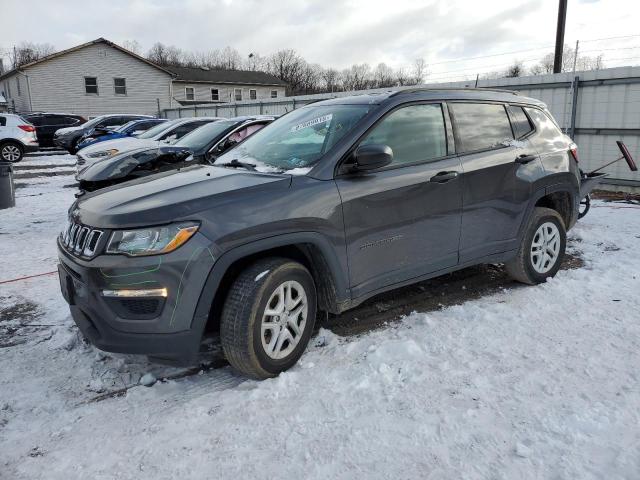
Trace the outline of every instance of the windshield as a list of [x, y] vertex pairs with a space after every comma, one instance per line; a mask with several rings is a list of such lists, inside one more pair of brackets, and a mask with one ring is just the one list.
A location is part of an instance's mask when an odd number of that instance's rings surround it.
[[258, 171], [296, 171], [296, 173], [305, 173], [370, 111], [373, 105], [329, 105], [325, 106], [311, 106], [298, 109], [277, 120], [256, 133], [235, 148], [222, 155], [216, 160], [215, 164], [224, 164], [236, 160], [254, 165]]
[[176, 141], [175, 146], [188, 148], [193, 151], [197, 151], [207, 146], [211, 142], [225, 132], [239, 123], [235, 121], [222, 120], [209, 123], [198, 128], [186, 135], [177, 142]]
[[172, 121], [167, 122], [163, 122], [153, 127], [141, 134], [136, 137], [138, 138], [147, 139], [152, 138], [161, 133], [173, 127], [178, 122]]
[[116, 132], [122, 133], [125, 132], [133, 126], [139, 122], [139, 120], [135, 120], [127, 123], [114, 129], [115, 133]]
[[81, 126], [84, 127], [92, 127], [98, 124], [98, 123], [108, 117], [106, 116], [98, 116], [88, 121]]

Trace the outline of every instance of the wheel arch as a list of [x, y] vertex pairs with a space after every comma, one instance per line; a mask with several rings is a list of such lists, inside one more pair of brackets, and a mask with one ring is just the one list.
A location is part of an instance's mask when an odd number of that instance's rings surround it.
[[233, 281], [244, 268], [259, 259], [269, 257], [278, 257], [289, 258], [302, 264], [308, 268], [316, 283], [319, 309], [337, 314], [344, 309], [342, 305], [349, 300], [348, 293], [348, 278], [345, 262], [339, 259], [329, 239], [315, 232], [304, 232], [301, 233], [281, 235], [239, 246], [221, 255], [214, 264], [208, 276], [199, 299], [192, 328], [199, 329], [199, 339], [205, 331], [215, 331], [219, 326], [220, 313], [229, 288]]
[[521, 239], [526, 228], [536, 207], [544, 207], [549, 208], [558, 212], [565, 223], [566, 230], [572, 228], [577, 219], [578, 207], [579, 201], [577, 189], [573, 185], [562, 183], [539, 188], [531, 197], [528, 205], [526, 214], [519, 229], [518, 238]]

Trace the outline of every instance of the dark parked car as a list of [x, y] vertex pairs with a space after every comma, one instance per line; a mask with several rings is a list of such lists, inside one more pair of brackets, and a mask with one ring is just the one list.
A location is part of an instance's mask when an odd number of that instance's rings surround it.
[[78, 115], [62, 113], [33, 113], [22, 116], [35, 126], [40, 147], [54, 147], [53, 138], [56, 131], [62, 128], [75, 127], [84, 124], [87, 120], [83, 117]]
[[168, 119], [161, 119], [154, 118], [150, 119], [134, 120], [118, 127], [105, 127], [95, 128], [84, 135], [78, 143], [77, 148], [79, 150], [105, 141], [123, 138], [135, 137], [160, 124], [166, 123]]
[[77, 146], [80, 140], [85, 134], [94, 129], [98, 128], [115, 127], [120, 126], [133, 120], [148, 118], [154, 118], [146, 115], [114, 114], [100, 116], [88, 121], [83, 124], [78, 126], [62, 128], [57, 130], [54, 135], [53, 141], [55, 146], [65, 149], [71, 154], [75, 154], [77, 150]]
[[146, 354], [162, 361], [194, 361], [205, 333], [219, 331], [224, 354], [234, 368], [254, 378], [272, 377], [295, 364], [311, 337], [317, 310], [338, 314], [380, 293], [476, 264], [504, 262], [507, 272], [519, 281], [533, 285], [555, 275], [563, 260], [567, 231], [575, 224], [580, 201], [599, 180], [596, 176], [581, 184], [575, 143], [562, 133], [542, 102], [510, 93], [484, 90], [414, 90], [324, 100], [290, 112], [216, 159], [214, 166], [200, 165], [136, 180], [82, 196], [69, 208], [69, 226], [58, 238], [61, 290], [82, 333], [97, 347], [110, 351]]
[[242, 116], [208, 123], [191, 132], [172, 145], [163, 145], [143, 146], [91, 164], [81, 170], [76, 176], [82, 191], [92, 191], [129, 180], [197, 163], [212, 162], [218, 156], [273, 121], [276, 117], [262, 116]]

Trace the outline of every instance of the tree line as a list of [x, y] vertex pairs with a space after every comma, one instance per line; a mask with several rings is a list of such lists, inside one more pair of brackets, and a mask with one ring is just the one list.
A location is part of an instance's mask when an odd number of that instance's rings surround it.
[[[145, 53], [138, 41], [123, 41], [124, 48], [161, 66], [169, 67], [174, 66], [207, 68], [212, 69], [265, 71], [285, 81], [289, 86], [288, 94], [304, 94], [359, 90], [421, 84], [429, 79], [428, 66], [424, 59], [418, 58], [408, 67], [393, 68], [384, 63], [380, 63], [373, 67], [367, 63], [354, 64], [344, 69], [338, 69], [309, 62], [293, 49], [283, 49], [266, 56], [255, 53], [243, 56], [236, 49], [229, 46], [204, 52], [193, 52], [157, 42]], [[47, 43], [22, 42], [20, 45], [0, 52], [9, 62], [8, 68], [12, 69], [32, 62], [55, 52], [54, 46]], [[553, 73], [553, 53], [548, 53], [537, 63], [527, 68], [522, 61], [516, 60], [506, 70], [480, 74], [480, 77], [484, 79]], [[565, 44], [563, 58], [562, 71], [572, 71], [575, 59], [577, 71], [604, 69], [603, 55], [593, 57], [576, 55], [576, 51]]]

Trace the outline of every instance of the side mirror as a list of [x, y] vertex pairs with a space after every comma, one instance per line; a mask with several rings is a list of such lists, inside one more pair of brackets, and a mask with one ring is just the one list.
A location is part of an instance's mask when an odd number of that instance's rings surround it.
[[368, 171], [384, 167], [392, 163], [393, 159], [393, 151], [389, 146], [381, 144], [371, 144], [369, 145], [363, 145], [357, 148], [354, 154], [353, 170], [358, 171]]

